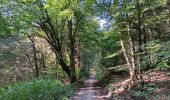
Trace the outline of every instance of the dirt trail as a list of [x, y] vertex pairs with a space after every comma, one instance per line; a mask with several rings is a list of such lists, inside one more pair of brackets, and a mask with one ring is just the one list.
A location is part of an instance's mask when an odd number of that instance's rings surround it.
[[79, 89], [75, 95], [68, 100], [110, 100], [105, 98], [105, 99], [102, 97], [102, 88], [97, 86], [96, 85], [97, 82], [94, 76], [93, 76], [88, 79], [86, 81], [84, 86], [80, 88]]

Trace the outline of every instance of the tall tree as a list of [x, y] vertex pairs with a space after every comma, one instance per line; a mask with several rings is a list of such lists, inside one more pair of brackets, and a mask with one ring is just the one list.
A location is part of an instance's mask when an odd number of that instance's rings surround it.
[[[41, 37], [47, 40], [48, 42], [51, 46], [56, 56], [56, 63], [59, 63], [64, 71], [66, 72], [70, 79], [71, 83], [75, 82], [76, 81], [75, 70], [75, 54], [76, 50], [75, 49], [76, 39], [78, 35], [78, 31], [79, 32], [83, 33], [83, 28], [81, 27], [87, 24], [83, 24], [85, 20], [89, 20], [88, 16], [91, 14], [90, 10], [94, 1], [94, 0], [81, 1], [77, 0], [24, 0], [20, 0], [22, 1], [17, 1], [3, 2], [3, 8], [2, 6], [3, 13], [8, 14], [8, 15], [4, 16], [8, 19], [9, 17], [9, 22], [11, 23], [12, 27], [11, 29], [13, 33], [29, 33], [31, 28], [32, 29], [33, 29], [37, 36]], [[67, 56], [64, 54], [63, 50], [67, 50], [67, 52], [69, 55], [69, 61], [66, 61]], [[5, 9], [5, 7], [11, 7], [14, 9]]]

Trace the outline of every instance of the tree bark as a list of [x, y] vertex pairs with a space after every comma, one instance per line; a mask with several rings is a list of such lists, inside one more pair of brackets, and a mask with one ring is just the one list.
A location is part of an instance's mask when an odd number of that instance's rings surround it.
[[138, 70], [140, 78], [142, 85], [143, 88], [144, 86], [144, 81], [142, 76], [141, 63], [143, 59], [142, 58], [143, 56], [142, 51], [143, 53], [142, 46], [142, 34], [143, 36], [141, 28], [142, 23], [141, 18], [141, 10], [139, 0], [137, 0], [137, 9], [138, 15], [137, 13], [138, 19], [138, 28], [137, 29], [139, 37], [139, 46], [138, 44], [139, 48], [139, 54], [140, 52], [139, 57], [139, 63]]
[[138, 20], [138, 24], [137, 28], [138, 34], [138, 43], [139, 41], [138, 48], [139, 55], [138, 68], [138, 73], [141, 78], [141, 67], [142, 57], [142, 53], [141, 55], [142, 51], [142, 38], [141, 25], [141, 10], [139, 2], [139, 0], [137, 0], [137, 9], [138, 15], [137, 13]]
[[135, 72], [135, 68], [136, 70], [135, 66], [135, 62], [134, 53], [134, 48], [133, 50], [134, 47], [132, 39], [130, 33], [130, 26], [129, 25], [127, 26], [128, 32], [128, 39], [130, 46], [130, 53], [131, 61], [130, 74], [130, 79], [133, 80], [134, 80]]
[[131, 66], [128, 56], [128, 55], [125, 48], [123, 40], [121, 38], [120, 42], [124, 56], [128, 66], [129, 68]]
[[34, 65], [35, 69], [35, 73], [36, 77], [39, 77], [39, 74], [38, 63], [36, 51], [37, 51], [35, 45], [35, 39], [34, 34], [31, 38], [31, 36], [28, 36], [32, 43], [33, 53]]
[[[75, 63], [74, 59], [75, 49], [74, 47], [75, 43], [75, 35], [76, 31], [74, 32], [73, 33], [73, 28], [72, 19], [68, 19], [67, 21], [68, 27], [67, 26], [68, 30], [68, 38], [70, 42], [69, 44], [70, 52], [70, 65], [66, 65], [68, 64], [64, 61], [64, 57], [62, 52], [62, 48], [63, 44], [62, 45], [63, 39], [60, 38], [64, 38], [59, 36], [60, 31], [56, 28], [54, 27], [56, 27], [54, 23], [52, 21], [48, 13], [47, 9], [45, 9], [42, 1], [41, 0], [37, 0], [39, 1], [39, 6], [41, 11], [42, 17], [40, 18], [40, 22], [37, 24], [39, 24], [41, 29], [45, 32], [46, 36], [41, 36], [46, 39], [52, 47], [53, 51], [55, 52], [56, 58], [57, 61], [56, 62], [58, 61], [61, 66], [62, 70], [64, 70], [69, 77], [71, 82], [72, 83], [76, 81], [75, 68]], [[65, 32], [64, 29], [65, 29], [64, 27], [65, 23], [61, 23], [61, 25], [64, 24], [62, 30], [64, 32]], [[69, 6], [71, 4], [71, 0], [68, 0], [69, 4], [68, 2]], [[75, 29], [77, 29], [77, 24], [75, 25]], [[77, 21], [75, 22], [77, 23]]]
[[75, 82], [76, 81], [75, 68], [75, 62], [74, 58], [75, 54], [75, 39], [74, 34], [72, 28], [72, 20], [68, 20], [68, 26], [69, 34], [68, 32], [70, 43], [70, 77], [71, 83]]

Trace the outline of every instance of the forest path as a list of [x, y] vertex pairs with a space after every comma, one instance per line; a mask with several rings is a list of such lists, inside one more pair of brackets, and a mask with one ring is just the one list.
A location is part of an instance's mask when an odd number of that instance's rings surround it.
[[95, 77], [96, 76], [91, 76], [90, 78], [86, 80], [84, 85], [82, 86], [84, 87], [79, 88], [75, 95], [68, 100], [107, 100], [109, 99], [105, 99], [101, 96], [103, 95], [102, 92], [102, 88], [97, 86], [96, 83], [97, 85], [97, 81]]

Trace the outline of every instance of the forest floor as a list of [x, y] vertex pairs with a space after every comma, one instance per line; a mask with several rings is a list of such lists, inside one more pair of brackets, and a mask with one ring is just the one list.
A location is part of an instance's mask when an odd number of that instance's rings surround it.
[[91, 76], [90, 78], [85, 81], [84, 85], [80, 86], [77, 90], [74, 96], [70, 97], [70, 99], [68, 100], [110, 100], [108, 96], [108, 99], [105, 95], [105, 97], [103, 96], [104, 94], [103, 89], [97, 85], [97, 81], [98, 82], [95, 78], [95, 76]]
[[170, 76], [166, 74], [168, 72], [165, 72], [157, 70], [158, 71], [153, 70], [151, 71], [150, 71], [146, 74], [143, 75], [144, 81], [144, 87], [142, 88], [140, 87], [140, 83], [142, 82], [138, 81], [135, 83], [130, 91], [127, 91], [119, 96], [125, 98], [125, 100], [131, 100], [133, 98], [135, 100], [170, 100]]
[[[141, 88], [141, 81], [139, 80], [132, 84], [131, 83], [132, 88], [131, 89], [126, 91], [122, 93], [117, 96], [116, 97], [115, 95], [113, 100], [170, 100], [170, 75], [166, 73], [170, 73], [167, 71], [162, 71], [153, 69], [146, 72], [146, 73], [142, 75], [144, 80], [144, 86], [145, 87]], [[128, 73], [121, 74], [121, 76], [118, 72], [117, 74], [113, 75], [115, 74], [109, 75], [109, 74], [103, 78], [105, 80], [105, 84], [107, 82], [109, 82], [105, 85], [110, 84], [114, 84], [112, 85], [121, 84], [124, 80], [128, 79]]]

